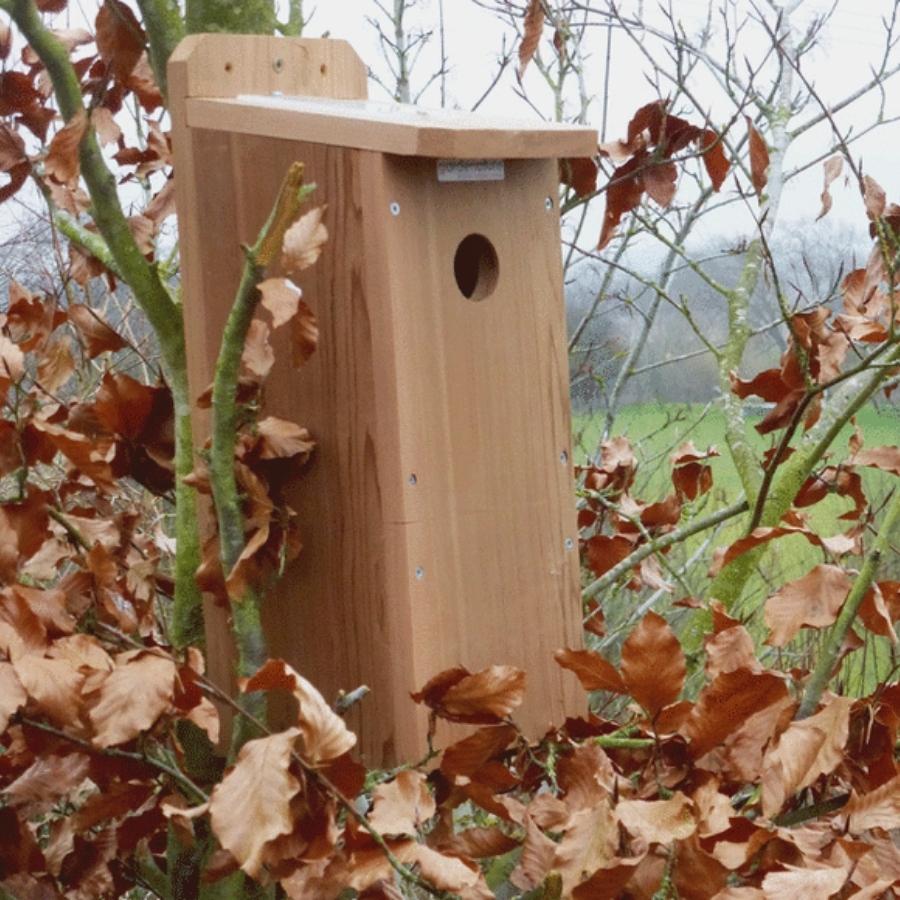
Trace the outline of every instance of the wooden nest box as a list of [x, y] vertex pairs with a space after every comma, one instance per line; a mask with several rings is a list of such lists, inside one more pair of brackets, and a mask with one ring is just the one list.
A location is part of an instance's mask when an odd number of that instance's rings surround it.
[[[300, 287], [319, 320], [320, 344], [309, 364], [295, 372], [284, 349], [266, 387], [266, 411], [308, 426], [319, 445], [290, 502], [300, 515], [304, 550], [264, 605], [270, 655], [285, 658], [330, 698], [365, 683], [372, 691], [348, 716], [369, 766], [419, 758], [425, 750], [426, 712], [408, 697], [442, 669], [461, 664], [474, 672], [496, 662], [527, 670], [526, 701], [515, 717], [533, 737], [584, 708], [583, 693], [552, 659], [556, 648], [581, 643], [577, 540], [571, 465], [567, 350], [562, 289], [557, 157], [586, 157], [596, 150], [596, 133], [586, 128], [515, 122], [366, 101], [366, 68], [344, 41], [203, 35], [183, 41], [170, 62], [169, 88], [173, 120], [189, 370], [195, 397], [210, 383], [224, 323], [239, 281], [243, 244], [253, 244], [291, 162], [303, 161], [308, 181], [316, 183], [315, 204], [327, 204], [328, 245]], [[209, 654], [221, 680], [233, 658], [223, 611], [210, 611]], [[209, 430], [202, 411], [195, 422], [201, 438]]]

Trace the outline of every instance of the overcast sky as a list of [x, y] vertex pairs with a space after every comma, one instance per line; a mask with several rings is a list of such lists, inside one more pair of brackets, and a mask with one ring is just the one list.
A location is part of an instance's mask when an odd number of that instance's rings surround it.
[[[413, 93], [424, 87], [439, 67], [441, 10], [443, 6], [444, 45], [449, 65], [444, 85], [446, 105], [469, 110], [495, 78], [503, 46], [514, 46], [511, 27], [475, 0], [415, 0], [407, 17], [410, 30], [432, 32], [412, 75]], [[888, 15], [899, 0], [804, 0], [796, 17], [801, 27], [833, 5], [834, 13], [818, 47], [805, 58], [804, 70], [829, 105], [838, 101], [868, 79], [884, 48], [883, 16]], [[340, 37], [349, 41], [378, 77], [390, 81], [373, 20], [388, 25], [375, 0], [305, 0], [306, 14], [313, 13], [306, 35]], [[610, 48], [611, 70], [607, 116], [608, 139], [622, 136], [633, 110], [659, 96], [646, 79], [651, 67], [634, 42], [615, 30]], [[523, 85], [531, 104], [518, 95], [514, 66], [508, 66], [478, 112], [521, 117], [552, 116], [552, 99], [538, 72], [527, 71]], [[856, 157], [862, 159], [866, 171], [885, 187], [889, 200], [900, 200], [900, 167], [896, 162], [900, 136], [900, 124], [890, 122], [852, 146]], [[595, 27], [586, 46], [585, 90], [594, 98], [589, 109], [588, 124], [601, 128], [608, 32]], [[817, 164], [792, 182], [785, 196], [784, 219], [811, 225], [818, 211], [822, 177], [821, 164]], [[833, 187], [834, 205], [830, 220], [853, 223], [862, 237], [866, 230], [858, 190], [837, 184]], [[788, 155], [787, 169], [800, 166], [827, 150], [832, 140], [827, 124], [798, 139]], [[700, 72], [694, 85], [696, 96], [707, 106], [712, 123], [724, 123], [734, 112], [714, 83]], [[875, 91], [869, 98], [854, 104], [837, 117], [840, 127], [860, 130], [873, 122], [882, 97]], [[675, 0], [674, 7], [688, 36], [701, 27], [707, 8], [706, 0]], [[749, 24], [737, 43], [738, 57], [759, 60], [766, 46], [759, 28]], [[647, 23], [663, 24], [657, 3], [648, 0], [620, 0], [619, 7], [626, 15], [642, 12]], [[70, 0], [69, 24], [92, 22], [97, 10], [96, 0]], [[734, 21], [751, 15], [755, 5], [749, 0], [714, 0], [717, 9], [725, 2]], [[900, 113], [900, 79], [898, 75], [885, 92], [885, 114], [889, 117]], [[420, 97], [422, 105], [437, 106], [441, 101], [441, 81], [433, 81]], [[731, 216], [715, 226], [738, 234], [753, 224]], [[388, 97], [375, 82], [369, 87], [372, 98]], [[550, 52], [550, 29], [546, 29], [543, 47]], [[601, 204], [596, 204], [591, 218], [599, 220]], [[391, 7], [394, 0], [382, 0], [382, 6]], [[568, 103], [567, 112], [574, 112], [575, 104]]]

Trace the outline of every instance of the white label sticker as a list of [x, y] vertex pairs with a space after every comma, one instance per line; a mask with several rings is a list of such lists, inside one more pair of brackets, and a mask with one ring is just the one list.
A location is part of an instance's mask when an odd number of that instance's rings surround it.
[[502, 181], [505, 177], [505, 165], [503, 160], [482, 159], [478, 160], [444, 159], [437, 161], [437, 177], [439, 182], [461, 182]]

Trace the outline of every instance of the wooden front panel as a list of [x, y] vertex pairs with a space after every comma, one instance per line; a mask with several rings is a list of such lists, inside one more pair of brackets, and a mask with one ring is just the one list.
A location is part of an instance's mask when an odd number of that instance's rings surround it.
[[[406, 546], [406, 565], [390, 593], [410, 592], [415, 680], [418, 684], [445, 667], [462, 664], [473, 670], [494, 663], [518, 665], [528, 671], [527, 703], [518, 719], [535, 736], [565, 715], [583, 712], [584, 699], [573, 678], [555, 666], [553, 650], [581, 644], [577, 546], [571, 464], [569, 405], [555, 161], [508, 161], [503, 182], [438, 183], [434, 160], [367, 155], [367, 184], [373, 185], [373, 212], [367, 230], [385, 234], [385, 253], [368, 265], [383, 265], [393, 322], [403, 506], [389, 524], [389, 542]], [[497, 254], [494, 294], [477, 302], [462, 295], [454, 262], [460, 244], [471, 234], [485, 237]], [[471, 258], [460, 267], [464, 289], [472, 275]]]
[[[372, 692], [349, 718], [370, 766], [417, 758], [425, 752], [426, 715], [407, 696], [444, 667], [462, 664], [473, 670], [495, 662], [517, 665], [528, 670], [527, 703], [519, 720], [535, 737], [549, 724], [583, 709], [583, 696], [551, 658], [555, 648], [580, 641], [576, 549], [566, 549], [565, 538], [575, 538], [557, 212], [545, 210], [545, 197], [555, 196], [553, 163], [508, 162], [506, 183], [437, 185], [433, 161], [405, 161], [311, 144], [191, 129], [192, 154], [204, 163], [204, 175], [193, 188], [194, 216], [204, 224], [192, 242], [189, 266], [202, 290], [185, 297], [193, 392], [210, 383], [218, 342], [243, 263], [239, 244], [253, 242], [290, 163], [301, 159], [318, 188], [314, 203], [326, 203], [329, 244], [301, 286], [320, 323], [319, 350], [302, 370], [292, 370], [286, 332], [276, 339], [277, 362], [266, 389], [266, 412], [292, 419], [310, 428], [320, 447], [289, 497], [300, 518], [305, 549], [265, 603], [264, 616], [270, 653], [285, 658], [330, 697], [366, 682]], [[453, 263], [456, 246], [471, 232], [491, 240], [500, 264], [495, 294], [479, 302], [466, 300], [457, 286]], [[214, 675], [224, 681], [231, 665], [225, 611], [210, 609]]]

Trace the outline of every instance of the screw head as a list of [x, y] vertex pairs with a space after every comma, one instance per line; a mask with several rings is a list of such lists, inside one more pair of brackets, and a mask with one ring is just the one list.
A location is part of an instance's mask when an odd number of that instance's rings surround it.
[[567, 551], [571, 551], [574, 547], [574, 542], [572, 538], [566, 538], [564, 542], [564, 546]]
[[423, 580], [425, 573], [424, 568], [418, 565], [415, 569], [415, 578], [418, 580]]
[[272, 64], [272, 68], [276, 73], [280, 73], [284, 67], [284, 60], [279, 57], [274, 60]]
[[562, 450], [559, 457], [561, 465], [567, 465], [569, 458], [568, 452], [566, 450]]
[[411, 473], [408, 479], [408, 484], [411, 486], [417, 486], [417, 476], [415, 473]]
[[547, 196], [545, 199], [544, 204], [546, 210], [551, 212], [555, 205], [553, 197]]
[[389, 207], [391, 215], [395, 216], [399, 216], [400, 212], [400, 204], [395, 201], [391, 202]]

